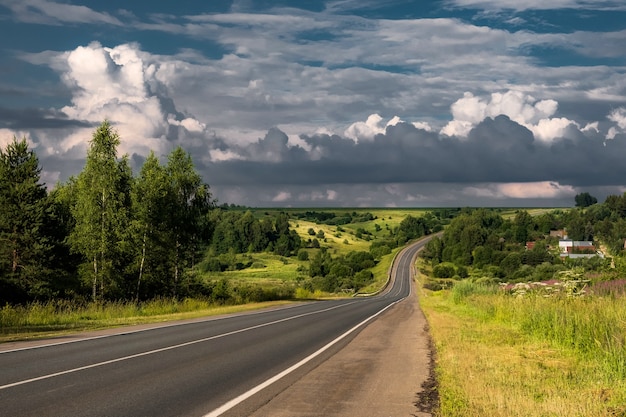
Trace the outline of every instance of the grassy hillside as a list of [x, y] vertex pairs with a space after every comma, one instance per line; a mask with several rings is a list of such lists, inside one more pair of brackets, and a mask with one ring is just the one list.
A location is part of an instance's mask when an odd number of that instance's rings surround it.
[[[290, 214], [290, 227], [297, 232], [304, 243], [316, 238], [321, 248], [326, 248], [333, 257], [345, 255], [353, 251], [368, 251], [372, 242], [389, 236], [407, 216], [419, 217], [427, 213], [428, 209], [340, 209], [253, 209], [253, 214], [259, 218], [274, 216], [278, 211]], [[232, 254], [242, 264], [252, 266], [244, 269], [219, 272], [203, 272], [203, 277], [210, 281], [229, 280], [233, 285], [242, 284], [251, 284], [265, 286], [296, 286], [298, 282], [308, 277], [308, 261], [299, 260], [295, 257], [283, 257], [268, 253]], [[355, 222], [338, 225], [330, 225], [304, 219], [297, 219], [298, 215], [307, 211], [319, 213], [332, 213], [338, 216], [351, 215], [356, 218], [365, 214], [371, 214], [372, 220]], [[383, 259], [373, 270], [375, 281], [363, 291], [376, 291], [386, 280], [388, 270], [395, 251]], [[311, 259], [320, 248], [307, 248]]]

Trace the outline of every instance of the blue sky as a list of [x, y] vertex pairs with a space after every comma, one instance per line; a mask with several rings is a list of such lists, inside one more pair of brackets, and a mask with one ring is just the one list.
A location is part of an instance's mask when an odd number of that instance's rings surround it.
[[257, 206], [393, 206], [404, 207], [461, 206], [573, 206], [575, 194], [586, 191], [599, 198], [626, 192], [626, 29], [626, 3], [622, 0], [339, 0], [277, 1], [263, 0], [147, 2], [107, 1], [0, 0], [0, 145], [25, 136], [40, 157], [44, 180], [50, 187], [81, 171], [92, 132], [107, 118], [121, 135], [120, 154], [129, 154], [136, 173], [150, 150], [164, 157], [178, 144], [190, 152], [196, 165], [220, 202]]

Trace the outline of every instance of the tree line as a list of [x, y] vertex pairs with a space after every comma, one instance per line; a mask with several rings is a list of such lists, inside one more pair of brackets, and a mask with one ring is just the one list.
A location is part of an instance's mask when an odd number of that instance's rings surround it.
[[299, 238], [290, 229], [285, 215], [259, 221], [249, 213], [237, 213], [217, 208], [209, 187], [195, 169], [191, 156], [180, 147], [173, 150], [163, 165], [154, 153], [149, 154], [137, 176], [133, 176], [127, 156], [118, 157], [119, 136], [106, 120], [93, 133], [83, 170], [76, 176], [48, 191], [41, 181], [41, 169], [38, 158], [25, 139], [13, 141], [0, 151], [0, 303], [15, 303], [64, 297], [94, 301], [144, 299], [162, 296], [173, 297], [192, 295], [206, 295], [212, 291], [211, 287], [196, 280], [189, 272], [203, 257], [208, 247], [214, 253], [270, 250], [287, 256], [299, 247]]
[[[160, 297], [208, 297], [223, 301], [227, 295], [228, 283], [203, 280], [202, 273], [246, 268], [234, 254], [268, 252], [284, 257], [297, 256], [310, 264], [304, 273], [309, 277], [299, 284], [310, 290], [335, 291], [357, 291], [371, 282], [373, 278], [370, 268], [391, 251], [411, 240], [439, 230], [456, 214], [455, 210], [435, 210], [419, 217], [408, 216], [384, 238], [375, 238], [363, 228], [357, 229], [355, 236], [372, 242], [369, 250], [334, 257], [323, 246], [324, 236], [318, 234], [305, 241], [290, 226], [290, 215], [284, 211], [257, 217], [250, 209], [225, 204], [218, 206], [208, 186], [195, 169], [191, 156], [179, 146], [170, 152], [163, 164], [152, 151], [146, 158], [137, 175], [133, 175], [127, 154], [118, 158], [119, 135], [106, 120], [95, 130], [89, 143], [84, 167], [80, 173], [48, 190], [41, 180], [41, 169], [38, 158], [25, 139], [15, 139], [0, 151], [0, 304], [64, 298], [83, 301], [130, 300], [140, 301]], [[303, 211], [291, 214], [295, 218], [340, 226], [350, 223], [371, 221], [376, 218], [370, 213], [341, 213]], [[313, 257], [308, 258], [309, 249], [315, 249]], [[273, 297], [265, 293], [261, 298]]]
[[[575, 266], [599, 272], [609, 277], [626, 272], [622, 261], [626, 236], [626, 192], [623, 196], [612, 195], [607, 197], [604, 203], [596, 203], [569, 210], [555, 210], [532, 216], [525, 210], [518, 210], [514, 217], [505, 219], [496, 210], [482, 209], [466, 209], [452, 221], [441, 237], [434, 237], [426, 246], [421, 256], [431, 263], [435, 278], [466, 278], [471, 270], [488, 279], [510, 282], [540, 281], [552, 278], [559, 272]], [[558, 253], [558, 237], [550, 237], [550, 231], [565, 230], [568, 239], [593, 241], [603, 244], [613, 257], [616, 268], [609, 268], [610, 261], [601, 258], [581, 259], [561, 259]], [[526, 246], [527, 242], [533, 242], [531, 249]], [[587, 196], [584, 201], [594, 201]]]

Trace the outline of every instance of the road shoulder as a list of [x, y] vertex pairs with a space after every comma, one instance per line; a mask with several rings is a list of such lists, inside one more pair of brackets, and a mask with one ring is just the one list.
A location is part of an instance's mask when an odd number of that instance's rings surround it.
[[426, 320], [414, 294], [382, 315], [362, 331], [343, 349], [283, 391], [254, 413], [253, 417], [344, 416], [432, 416], [432, 408], [432, 355]]

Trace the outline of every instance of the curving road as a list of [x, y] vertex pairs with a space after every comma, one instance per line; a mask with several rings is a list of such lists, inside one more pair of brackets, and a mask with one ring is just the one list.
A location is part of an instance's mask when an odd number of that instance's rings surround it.
[[391, 284], [383, 294], [375, 297], [298, 304], [290, 307], [137, 330], [130, 328], [120, 329], [115, 333], [95, 337], [65, 341], [57, 339], [44, 345], [0, 351], [0, 414], [8, 416], [194, 416], [247, 415], [294, 381], [338, 351], [371, 321], [411, 293], [412, 260], [416, 253], [425, 243], [427, 239], [407, 247], [399, 254], [393, 267]]

